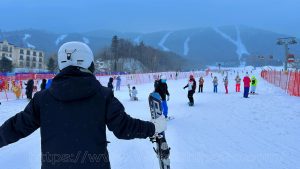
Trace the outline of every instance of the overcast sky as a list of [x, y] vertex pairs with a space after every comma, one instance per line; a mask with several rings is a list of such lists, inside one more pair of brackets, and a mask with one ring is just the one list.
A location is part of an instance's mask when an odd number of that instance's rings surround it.
[[277, 32], [300, 36], [300, 1], [298, 0], [0, 0], [0, 8], [1, 14], [0, 29], [5, 30], [15, 30], [29, 28], [41, 29], [56, 32], [82, 32], [101, 29], [105, 29], [116, 30], [124, 32], [152, 32], [162, 30], [175, 30], [185, 28], [190, 28], [210, 26], [235, 25], [246, 25], [254, 27], [261, 28]]

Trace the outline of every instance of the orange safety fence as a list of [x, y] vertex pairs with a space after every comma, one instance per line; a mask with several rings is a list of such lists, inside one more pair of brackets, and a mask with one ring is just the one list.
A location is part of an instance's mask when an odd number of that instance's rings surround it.
[[265, 70], [261, 72], [261, 77], [270, 83], [274, 84], [276, 86], [281, 88], [291, 95], [294, 96], [300, 96], [300, 72], [298, 71], [267, 71]]

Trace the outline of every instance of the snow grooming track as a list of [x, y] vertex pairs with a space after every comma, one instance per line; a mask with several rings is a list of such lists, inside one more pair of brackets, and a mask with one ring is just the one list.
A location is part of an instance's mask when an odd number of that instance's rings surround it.
[[214, 28], [214, 30], [224, 38], [234, 44], [237, 48], [236, 52], [239, 58], [240, 61], [243, 55], [250, 55], [250, 54], [247, 49], [245, 45], [243, 44], [241, 39], [240, 32], [239, 28], [236, 25], [237, 40], [232, 39], [231, 37], [224, 33], [220, 30], [218, 28]]
[[158, 44], [158, 46], [159, 46], [165, 51], [169, 51], [171, 50], [164, 45], [164, 43], [167, 41], [168, 37], [174, 32], [169, 32], [167, 33], [166, 33]]
[[140, 35], [135, 38], [133, 40], [135, 44], [139, 44], [141, 41], [141, 37], [143, 36]]
[[[279, 88], [273, 86], [259, 77], [259, 72], [254, 73], [258, 80], [257, 94], [247, 99], [242, 98], [242, 93], [235, 93], [234, 73], [229, 71], [229, 92], [226, 96], [221, 74], [213, 74], [219, 78], [218, 94], [213, 93], [212, 78], [207, 76], [204, 83], [204, 93], [195, 93], [195, 107], [188, 107], [187, 91], [181, 88], [186, 85], [188, 79], [173, 81], [167, 80], [170, 93], [169, 114], [176, 118], [168, 122], [167, 137], [168, 143], [171, 148], [171, 161], [172, 169], [294, 169], [299, 169], [300, 163], [300, 150], [299, 146], [300, 140], [300, 98], [287, 95]], [[116, 139], [112, 133], [107, 130], [107, 139], [111, 142], [108, 147], [112, 169], [160, 169], [152, 148], [153, 144], [147, 139], [139, 139], [127, 141]], [[0, 149], [0, 167], [7, 169], [20, 169], [25, 168], [40, 169], [40, 138], [38, 130], [34, 134], [12, 145]], [[115, 92], [116, 97], [123, 103], [126, 111], [130, 116], [144, 120], [150, 120], [147, 96], [153, 91], [153, 83], [139, 85], [135, 85], [138, 91], [139, 102], [129, 101], [128, 90], [126, 86]], [[0, 124], [23, 109], [28, 102], [24, 100], [4, 101], [0, 107]], [[245, 75], [240, 73], [241, 78]], [[196, 77], [197, 82], [200, 77]]]
[[89, 44], [90, 42], [88, 38], [84, 37], [82, 39], [85, 44]]
[[183, 55], [186, 56], [188, 55], [190, 49], [189, 46], [190, 37], [187, 37], [187, 38], [184, 43], [184, 51]]
[[30, 48], [35, 49], [36, 47], [28, 42], [27, 40], [32, 37], [31, 36], [30, 34], [24, 34], [24, 36], [22, 40], [23, 40], [23, 43], [26, 43], [27, 47]]
[[66, 34], [62, 34], [64, 35], [61, 35], [57, 38], [55, 42], [56, 46], [57, 46], [69, 35]]

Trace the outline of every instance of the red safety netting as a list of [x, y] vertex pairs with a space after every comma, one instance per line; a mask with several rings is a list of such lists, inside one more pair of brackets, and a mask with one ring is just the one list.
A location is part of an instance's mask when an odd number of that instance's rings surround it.
[[294, 71], [295, 72], [277, 71], [262, 71], [261, 73], [261, 77], [268, 81], [268, 82], [273, 84], [281, 88], [291, 95], [294, 96], [300, 96], [300, 72]]

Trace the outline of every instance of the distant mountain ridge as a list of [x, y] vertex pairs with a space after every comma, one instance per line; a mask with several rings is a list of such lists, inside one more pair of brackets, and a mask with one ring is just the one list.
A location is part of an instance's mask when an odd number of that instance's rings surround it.
[[[284, 50], [282, 46], [275, 45], [278, 37], [286, 37], [286, 35], [269, 31], [243, 26], [224, 26], [215, 28], [211, 27], [189, 29], [174, 31], [164, 31], [149, 33], [137, 33], [133, 32], [129, 33], [105, 30], [94, 31], [83, 33], [79, 33], [61, 34], [38, 30], [32, 29], [4, 32], [0, 31], [0, 41], [7, 39], [9, 42], [22, 47], [34, 47], [40, 50], [44, 50], [48, 56], [56, 52], [61, 44], [68, 41], [81, 41], [87, 43], [97, 55], [102, 48], [109, 46], [113, 35], [116, 35], [122, 38], [127, 39], [135, 43], [138, 43], [142, 41], [146, 44], [161, 50], [170, 51], [177, 53], [193, 63], [194, 66], [213, 65], [219, 62], [229, 65], [235, 66], [240, 64], [242, 60], [247, 60], [247, 58], [261, 55], [268, 56], [272, 55], [276, 60], [282, 60], [284, 56]], [[290, 47], [290, 52], [298, 56], [300, 55], [300, 46], [298, 44]]]

